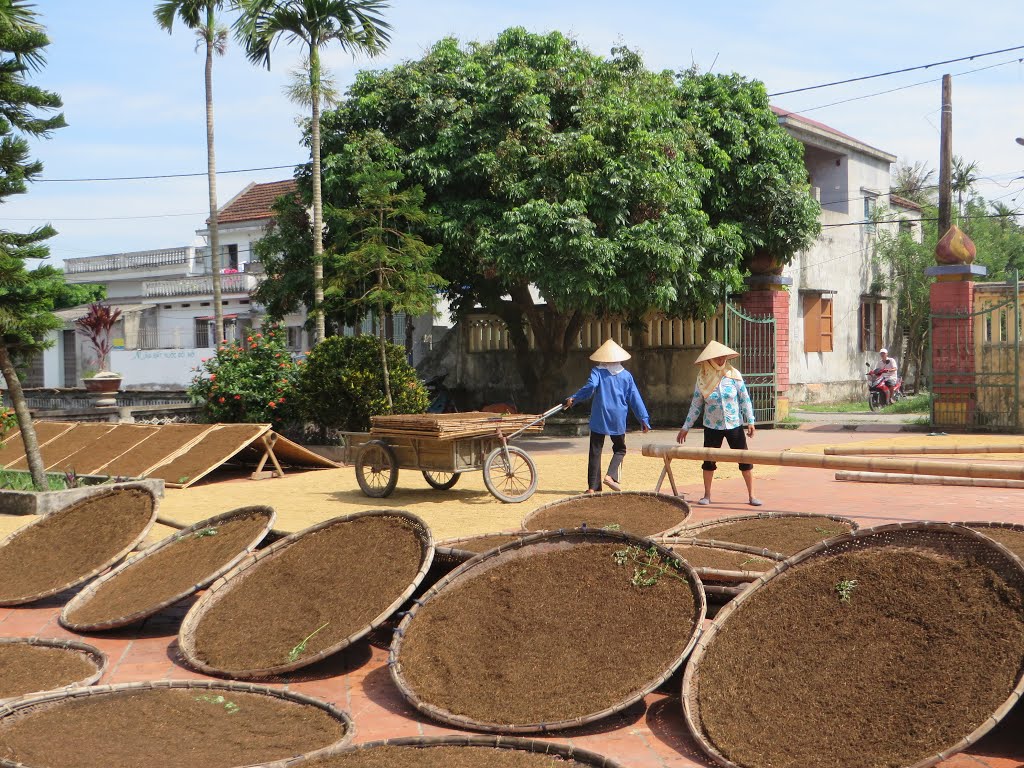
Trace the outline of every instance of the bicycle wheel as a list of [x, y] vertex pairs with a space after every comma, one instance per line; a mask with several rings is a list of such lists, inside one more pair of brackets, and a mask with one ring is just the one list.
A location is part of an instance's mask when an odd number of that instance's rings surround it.
[[356, 479], [361, 489], [365, 495], [375, 498], [381, 498], [389, 496], [396, 486], [398, 477], [398, 460], [393, 450], [386, 442], [379, 440], [371, 440], [362, 446], [356, 459]]
[[[490, 453], [485, 460], [483, 468], [483, 477], [486, 488], [497, 498], [505, 503], [516, 503], [524, 501], [532, 496], [537, 486], [537, 470], [532, 458], [524, 451], [513, 446], [499, 447]], [[509, 457], [506, 461], [506, 450]]]
[[440, 471], [424, 470], [422, 474], [427, 483], [433, 488], [437, 490], [447, 490], [455, 486], [460, 477], [460, 473], [453, 473]]

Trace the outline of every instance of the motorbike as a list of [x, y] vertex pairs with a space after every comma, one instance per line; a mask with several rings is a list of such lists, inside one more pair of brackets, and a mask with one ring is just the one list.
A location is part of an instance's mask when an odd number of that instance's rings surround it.
[[445, 371], [438, 375], [424, 382], [430, 398], [430, 402], [427, 409], [427, 413], [455, 413], [459, 411], [456, 405], [452, 394], [444, 382], [449, 372]]
[[[869, 369], [866, 375], [868, 380], [869, 391], [868, 402], [871, 411], [877, 411], [886, 406], [886, 392], [878, 386], [882, 380], [882, 376], [878, 374], [871, 367], [871, 363], [864, 363]], [[889, 388], [892, 390], [891, 397], [892, 403], [905, 398], [903, 390], [903, 381], [902, 377], [898, 377], [895, 386]]]

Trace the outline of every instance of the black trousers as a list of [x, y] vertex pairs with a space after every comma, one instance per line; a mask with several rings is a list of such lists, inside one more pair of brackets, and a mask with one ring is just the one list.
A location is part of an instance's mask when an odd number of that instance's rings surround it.
[[[731, 450], [747, 450], [746, 436], [743, 425], [727, 430], [720, 430], [704, 427], [704, 448], [720, 448], [724, 438], [728, 443]], [[705, 460], [702, 464], [702, 470], [713, 471], [717, 469], [717, 463]], [[744, 471], [753, 469], [753, 464], [739, 463], [739, 470]]]
[[[589, 489], [595, 491], [602, 491], [601, 458], [606, 435], [592, 431], [590, 435], [590, 442], [588, 466], [588, 481]], [[613, 454], [608, 467], [607, 475], [617, 482], [619, 478], [619, 471], [626, 453], [625, 434], [610, 435], [613, 450]]]

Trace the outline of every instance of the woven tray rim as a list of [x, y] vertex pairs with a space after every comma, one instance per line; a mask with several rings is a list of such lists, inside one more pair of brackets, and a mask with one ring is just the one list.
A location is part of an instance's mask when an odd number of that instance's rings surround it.
[[[253, 679], [264, 678], [295, 670], [312, 664], [338, 652], [360, 639], [385, 622], [412, 594], [426, 575], [433, 559], [435, 547], [430, 527], [417, 515], [397, 509], [379, 509], [363, 511], [326, 520], [289, 535], [265, 548], [250, 553], [229, 571], [217, 579], [189, 610], [181, 624], [178, 635], [179, 651], [186, 662], [196, 670], [208, 674], [240, 679]], [[295, 661], [261, 669], [225, 670], [210, 665], [195, 657], [194, 633], [203, 616], [216, 602], [221, 592], [228, 590], [243, 582], [246, 571], [294, 544], [307, 535], [369, 516], [399, 518], [411, 524], [421, 543], [421, 566], [411, 582], [397, 598], [370, 622], [334, 644], [314, 654], [304, 655]]]
[[521, 523], [522, 530], [532, 533], [543, 532], [538, 530], [530, 530], [527, 526], [530, 521], [540, 513], [550, 508], [580, 500], [593, 499], [616, 496], [627, 496], [656, 497], [660, 500], [664, 500], [671, 505], [679, 506], [683, 511], [683, 516], [679, 523], [663, 531], [646, 535], [644, 538], [656, 539], [670, 536], [686, 528], [686, 523], [692, 512], [690, 505], [681, 497], [653, 491], [603, 491], [590, 494], [577, 494], [554, 501], [537, 508], [525, 516]]
[[[289, 758], [290, 764], [331, 755], [345, 747], [355, 735], [355, 723], [347, 712], [328, 702], [297, 692], [261, 685], [224, 681], [198, 680], [166, 680], [162, 681], [148, 681], [99, 686], [91, 686], [63, 692], [54, 691], [43, 695], [26, 698], [0, 706], [0, 721], [19, 712], [52, 704], [61, 700], [88, 697], [135, 690], [184, 689], [197, 689], [238, 691], [266, 695], [304, 705], [313, 706], [325, 712], [334, 719], [342, 723], [344, 730], [341, 738], [329, 745]], [[25, 764], [0, 758], [0, 768], [33, 768]], [[284, 765], [284, 761], [259, 764], [263, 766]], [[258, 768], [254, 764], [239, 768]]]
[[[744, 768], [721, 754], [705, 736], [699, 725], [699, 713], [693, 703], [694, 679], [706, 650], [730, 616], [742, 608], [743, 604], [765, 584], [796, 565], [818, 556], [828, 556], [825, 550], [855, 540], [899, 530], [912, 530], [950, 532], [972, 538], [986, 547], [999, 551], [1020, 572], [1024, 583], [1024, 562], [1004, 546], [976, 531], [962, 525], [930, 521], [913, 521], [884, 524], [868, 528], [861, 528], [819, 543], [781, 562], [771, 571], [756, 579], [754, 583], [721, 609], [710, 628], [700, 637], [694, 648], [685, 670], [681, 690], [681, 698], [684, 720], [688, 731], [702, 751], [718, 765], [728, 768]], [[976, 742], [1004, 718], [1024, 694], [1024, 668], [1018, 672], [1017, 682], [1008, 697], [985, 722], [957, 743], [914, 764], [908, 768], [930, 768]]]
[[[498, 735], [460, 734], [435, 737], [400, 737], [373, 741], [345, 747], [334, 754], [339, 755], [350, 754], [370, 749], [388, 746], [426, 748], [451, 746], [505, 749], [552, 755], [599, 768], [626, 768], [625, 765], [596, 752], [573, 745], [544, 740]], [[263, 765], [254, 768], [288, 768], [302, 764], [307, 758], [295, 758], [282, 762]]]
[[21, 605], [42, 600], [89, 581], [113, 566], [127, 556], [148, 534], [156, 519], [159, 507], [159, 499], [154, 492], [145, 486], [137, 485], [133, 486], [125, 486], [89, 496], [60, 509], [41, 516], [36, 520], [14, 531], [0, 541], [0, 549], [33, 527], [57, 515], [66, 514], [82, 504], [95, 502], [99, 498], [119, 494], [127, 490], [140, 491], [149, 497], [152, 502], [152, 507], [148, 521], [139, 534], [124, 548], [88, 573], [78, 577], [58, 587], [50, 589], [32, 596], [24, 596], [7, 600], [0, 600], [0, 607]]
[[[701, 634], [707, 606], [703, 585], [693, 568], [684, 560], [662, 545], [649, 539], [624, 532], [586, 528], [534, 533], [521, 539], [477, 555], [461, 565], [439, 581], [417, 601], [403, 619], [395, 633], [388, 659], [388, 665], [392, 679], [405, 700], [429, 717], [463, 729], [503, 734], [514, 733], [541, 733], [584, 725], [617, 713], [635, 703], [664, 683], [679, 667], [691, 652]], [[668, 665], [661, 675], [600, 711], [574, 718], [550, 723], [508, 724], [489, 723], [455, 714], [422, 700], [408, 684], [402, 673], [400, 655], [406, 631], [418, 612], [445, 588], [488, 560], [502, 556], [506, 552], [549, 541], [567, 538], [581, 540], [607, 542], [620, 542], [648, 547], [653, 546], [664, 556], [677, 560], [681, 565], [693, 593], [696, 612], [693, 629], [685, 647]]]
[[[273, 508], [265, 505], [250, 505], [227, 511], [185, 527], [145, 549], [135, 557], [120, 564], [88, 585], [63, 607], [58, 618], [60, 624], [71, 631], [98, 631], [126, 626], [152, 615], [208, 586], [239, 563], [245, 556], [254, 550], [272, 528], [277, 516]], [[208, 576], [185, 590], [157, 604], [127, 615], [95, 623], [75, 623], [68, 619], [69, 614], [90, 601], [104, 584], [140, 563], [146, 558], [170, 546], [204, 528], [214, 527], [232, 519], [254, 514], [265, 515], [266, 521], [252, 541], [228, 561]]]
[[[860, 524], [851, 518], [842, 516], [822, 513], [790, 512], [761, 512], [757, 513], [748, 513], [707, 520], [689, 525], [678, 531], [676, 537], [689, 537], [698, 538], [694, 532], [710, 529], [722, 525], [747, 520], [793, 518], [823, 518], [850, 525], [853, 532], [861, 528]], [[773, 552], [763, 549], [780, 561], [786, 560], [788, 556], [783, 553]], [[730, 543], [715, 539], [702, 539], [714, 542], [719, 545]], [[847, 533], [843, 533], [831, 538], [847, 535]]]
[[108, 657], [98, 648], [78, 640], [70, 639], [29, 637], [2, 637], [0, 641], [0, 645], [8, 645], [21, 644], [66, 650], [72, 650], [88, 657], [91, 663], [96, 666], [96, 671], [87, 677], [58, 688], [39, 691], [8, 698], [0, 698], [0, 706], [5, 705], [51, 691], [60, 691], [68, 689], [91, 686], [101, 678], [107, 667]]
[[505, 530], [442, 540], [435, 545], [435, 558], [445, 558], [460, 563], [464, 562], [483, 552], [460, 549], [457, 545], [466, 541], [492, 536], [513, 536], [519, 538], [525, 538], [523, 529], [510, 529]]
[[[730, 542], [723, 542], [707, 539], [672, 537], [667, 537], [658, 541], [670, 548], [676, 545], [710, 548], [758, 556], [776, 563], [786, 559], [782, 554], [768, 550]], [[751, 571], [727, 569], [721, 569], [693, 566], [703, 581], [709, 581], [750, 582], [772, 568], [770, 567], [762, 571]]]

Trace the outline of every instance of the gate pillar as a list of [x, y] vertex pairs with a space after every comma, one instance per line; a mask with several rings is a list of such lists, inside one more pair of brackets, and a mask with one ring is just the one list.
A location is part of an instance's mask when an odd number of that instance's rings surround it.
[[925, 269], [925, 275], [936, 278], [930, 287], [931, 330], [930, 335], [932, 382], [932, 421], [933, 425], [967, 428], [975, 423], [977, 400], [976, 365], [974, 329], [974, 278], [987, 275], [985, 266], [961, 263], [932, 266]]
[[769, 316], [775, 319], [774, 359], [754, 357], [744, 361], [745, 368], [743, 374], [771, 373], [774, 369], [776, 389], [776, 420], [785, 419], [789, 413], [788, 388], [789, 384], [789, 309], [790, 299], [789, 288], [792, 284], [792, 278], [786, 276], [769, 274], [755, 274], [746, 279], [747, 290], [740, 298], [740, 305], [745, 313], [752, 316]]

